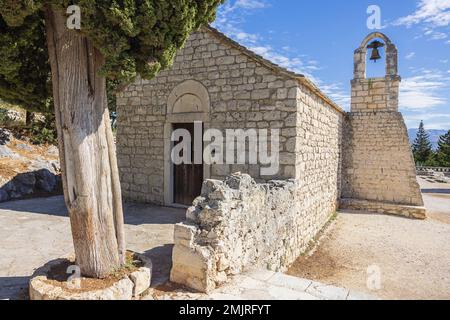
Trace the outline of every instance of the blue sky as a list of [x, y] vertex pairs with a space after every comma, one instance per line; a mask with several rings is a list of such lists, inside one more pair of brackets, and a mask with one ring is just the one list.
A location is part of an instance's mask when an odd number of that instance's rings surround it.
[[[400, 107], [409, 128], [417, 128], [419, 121], [424, 119], [427, 129], [450, 129], [450, 0], [346, 0], [342, 1], [330, 0], [228, 0], [219, 10], [218, 17], [213, 26], [252, 50], [289, 69], [308, 76], [335, 101], [345, 109], [349, 110], [350, 98], [350, 81], [353, 75], [353, 51], [358, 47], [365, 36], [374, 31], [367, 28], [367, 9], [369, 5], [377, 5], [381, 8], [382, 30], [399, 48], [399, 72], [403, 79], [401, 87]], [[383, 65], [379, 63], [368, 70], [368, 74], [379, 76]]]

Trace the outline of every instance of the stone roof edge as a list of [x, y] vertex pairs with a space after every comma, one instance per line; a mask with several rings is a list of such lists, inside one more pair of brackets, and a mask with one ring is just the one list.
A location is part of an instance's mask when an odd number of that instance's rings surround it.
[[202, 28], [211, 33], [218, 38], [223, 41], [227, 43], [245, 55], [258, 62], [266, 67], [286, 76], [291, 79], [296, 80], [301, 84], [305, 86], [336, 110], [342, 114], [346, 114], [346, 112], [317, 87], [313, 82], [302, 74], [298, 74], [276, 64], [268, 60], [245, 47], [240, 44], [227, 36], [218, 30], [210, 26], [206, 26]]

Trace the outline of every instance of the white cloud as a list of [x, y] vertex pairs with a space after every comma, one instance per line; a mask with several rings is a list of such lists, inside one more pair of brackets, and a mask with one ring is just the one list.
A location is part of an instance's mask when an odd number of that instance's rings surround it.
[[271, 6], [266, 0], [236, 0], [227, 2], [219, 9], [217, 19], [213, 25], [230, 37], [237, 41], [259, 55], [291, 71], [313, 77], [309, 71], [320, 70], [317, 61], [312, 60], [305, 62], [299, 57], [293, 56], [291, 48], [287, 45], [280, 48], [274, 48], [268, 44], [268, 41], [258, 34], [249, 33], [243, 30], [242, 26], [245, 21], [245, 17], [251, 14], [256, 10], [264, 9]]
[[333, 84], [326, 85], [326, 84], [319, 83], [320, 87], [324, 92], [327, 96], [328, 96], [336, 103], [344, 109], [350, 112], [351, 97], [348, 92], [348, 91], [343, 89], [342, 84], [337, 83]]
[[[420, 0], [416, 11], [410, 15], [398, 19], [392, 24], [398, 26], [402, 25], [407, 27], [411, 27], [414, 25], [420, 25], [424, 34], [416, 36], [416, 39], [422, 37], [423, 35], [427, 36], [430, 40], [444, 40], [448, 38], [448, 27], [450, 23], [450, 0]], [[444, 28], [444, 32], [437, 30]], [[445, 42], [450, 45], [450, 40]]]
[[250, 9], [260, 9], [268, 7], [269, 5], [267, 2], [259, 0], [237, 0], [235, 4], [236, 9], [237, 8]]
[[315, 77], [308, 71], [315, 71], [321, 69], [315, 64], [304, 63], [300, 58], [296, 57], [289, 57], [279, 52], [270, 46], [268, 45], [261, 45], [259, 46], [250, 46], [249, 49], [259, 55], [270, 61], [296, 73], [303, 74], [313, 80]]
[[[213, 26], [259, 55], [270, 61], [296, 73], [303, 74], [317, 85], [339, 105], [344, 108], [348, 108], [350, 104], [350, 95], [338, 85], [328, 85], [315, 76], [313, 73], [321, 69], [319, 62], [304, 55], [295, 54], [295, 52], [288, 44], [279, 48], [275, 48], [268, 44], [268, 40], [259, 34], [254, 34], [244, 31], [242, 26], [245, 22], [245, 17], [253, 13], [257, 10], [268, 8], [270, 5], [267, 1], [261, 0], [237, 0], [227, 2], [219, 9], [216, 21], [214, 22]], [[268, 34], [275, 34], [275, 31], [269, 31]]]
[[403, 79], [400, 88], [400, 108], [407, 110], [415, 110], [428, 109], [440, 106], [446, 104], [447, 100], [441, 96], [440, 91], [448, 88], [450, 80], [448, 76], [439, 71], [421, 70], [422, 74]]
[[[438, 118], [432, 118], [427, 119], [425, 118], [421, 119], [417, 119], [417, 117], [412, 118], [411, 116], [405, 116], [405, 121], [407, 125], [408, 128], [418, 128], [420, 121], [424, 120], [427, 131], [428, 130], [449, 130], [450, 126], [450, 119], [447, 121], [441, 121], [440, 122]], [[433, 120], [438, 119], [438, 121]]]
[[412, 52], [408, 54], [405, 56], [405, 59], [410, 60], [415, 57], [415, 52]]
[[219, 29], [232, 38], [245, 45], [254, 44], [258, 41], [259, 35], [245, 32], [238, 26], [244, 22], [244, 17], [256, 10], [263, 9], [270, 5], [264, 0], [237, 0], [235, 1], [227, 1], [224, 5], [219, 8], [216, 21], [214, 22], [213, 26]]
[[448, 122], [433, 122], [428, 124], [427, 126], [428, 130], [450, 130], [450, 121], [446, 121]]
[[447, 38], [448, 36], [447, 34], [440, 32], [434, 32], [434, 30], [431, 34], [431, 39], [434, 40], [442, 40]]
[[420, 0], [417, 10], [412, 14], [401, 18], [397, 20], [395, 24], [400, 25], [404, 25], [409, 27], [416, 24], [422, 23], [426, 23], [431, 25], [435, 27], [444, 27], [449, 25], [450, 21], [450, 0]]
[[445, 113], [444, 109], [443, 111], [434, 113], [426, 112], [415, 112], [411, 114], [407, 114], [404, 116], [408, 128], [417, 128], [422, 120], [425, 122], [426, 129], [431, 130], [450, 130], [450, 113]]
[[450, 113], [417, 113], [410, 115], [406, 116], [406, 118], [410, 121], [419, 121], [423, 120], [424, 121], [428, 121], [434, 119], [448, 119], [450, 122]]
[[235, 33], [235, 36], [238, 41], [255, 42], [257, 41], [258, 36], [254, 34], [250, 34], [242, 31]]

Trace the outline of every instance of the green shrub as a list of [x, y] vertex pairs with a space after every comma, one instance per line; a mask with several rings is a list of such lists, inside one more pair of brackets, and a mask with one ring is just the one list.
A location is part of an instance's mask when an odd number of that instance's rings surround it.
[[2, 125], [6, 124], [10, 120], [8, 116], [8, 111], [5, 109], [0, 108], [0, 125]]
[[55, 118], [51, 115], [45, 115], [45, 121], [36, 121], [28, 128], [30, 137], [30, 141], [34, 144], [38, 145], [45, 144], [57, 144], [57, 134], [55, 124]]

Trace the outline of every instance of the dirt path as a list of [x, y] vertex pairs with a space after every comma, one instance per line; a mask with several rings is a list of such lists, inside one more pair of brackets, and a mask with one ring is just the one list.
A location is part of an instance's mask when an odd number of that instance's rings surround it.
[[[313, 256], [300, 258], [289, 270], [289, 274], [355, 290], [372, 294], [385, 299], [450, 299], [450, 197], [443, 190], [450, 190], [450, 186], [446, 185], [437, 188], [442, 193], [436, 194], [429, 189], [425, 195], [425, 200], [430, 212], [430, 218], [424, 221], [414, 220], [393, 216], [347, 212], [340, 213], [337, 220], [322, 240]], [[369, 290], [367, 284], [368, 278], [378, 267], [381, 273], [381, 290]]]
[[450, 184], [438, 183], [428, 179], [419, 178], [419, 182], [422, 189], [423, 196], [428, 215], [430, 219], [436, 220], [445, 223], [450, 224]]

